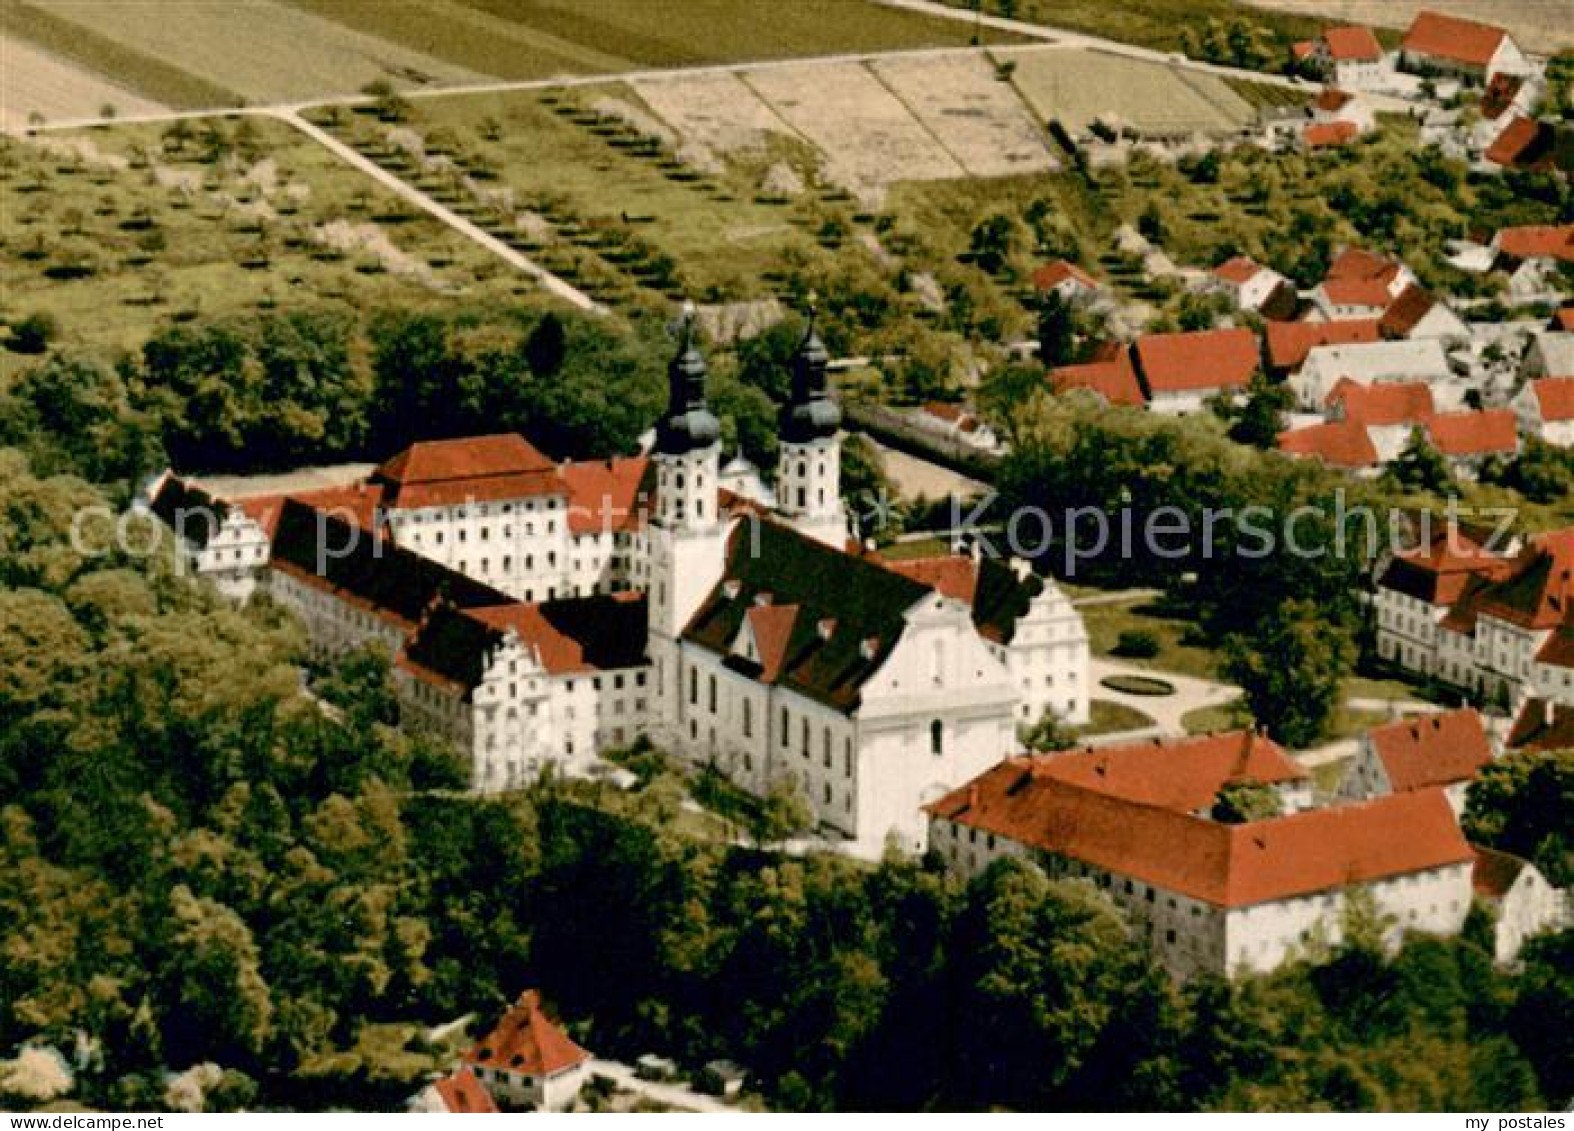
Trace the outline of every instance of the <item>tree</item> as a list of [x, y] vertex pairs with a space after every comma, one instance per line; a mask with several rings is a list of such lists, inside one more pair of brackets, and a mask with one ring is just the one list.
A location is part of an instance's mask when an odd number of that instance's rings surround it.
[[1453, 493], [1454, 483], [1452, 473], [1445, 459], [1432, 444], [1424, 430], [1417, 426], [1412, 432], [1403, 450], [1389, 465], [1387, 471], [1390, 478], [1400, 487], [1435, 494]]
[[1210, 813], [1212, 820], [1227, 824], [1238, 824], [1268, 819], [1281, 815], [1281, 804], [1279, 796], [1272, 787], [1260, 782], [1248, 781], [1229, 782], [1222, 786], [1215, 797]]
[[1474, 841], [1532, 860], [1554, 886], [1565, 886], [1574, 881], [1574, 841], [1569, 814], [1574, 811], [1574, 750], [1554, 751], [1513, 751], [1485, 767], [1468, 792], [1463, 824], [1468, 836]]
[[1261, 374], [1253, 375], [1248, 387], [1246, 399], [1239, 407], [1230, 411], [1227, 418], [1231, 418], [1230, 437], [1234, 441], [1264, 450], [1276, 450], [1279, 435], [1284, 429], [1286, 414], [1293, 408], [1294, 398], [1292, 390], [1283, 382], [1276, 382]]
[[775, 844], [809, 828], [813, 822], [813, 814], [795, 778], [783, 775], [774, 780], [758, 806], [750, 822], [751, 837], [760, 845]]
[[1013, 445], [1017, 440], [1023, 414], [1029, 405], [1045, 391], [1046, 383], [1043, 366], [1024, 362], [1007, 362], [992, 369], [980, 382], [974, 398], [979, 410], [1003, 438]]
[[43, 312], [35, 312], [11, 325], [7, 347], [14, 352], [24, 354], [42, 354], [59, 335], [59, 324], [53, 315]]
[[1231, 635], [1224, 643], [1226, 677], [1241, 685], [1253, 716], [1284, 744], [1298, 747], [1310, 745], [1323, 736], [1339, 701], [1343, 681], [1352, 669], [1355, 647], [1346, 633], [1331, 630], [1325, 610], [1309, 600], [1288, 600], [1275, 611], [1249, 635]]
[[969, 251], [974, 263], [982, 270], [992, 275], [1001, 273], [1015, 252], [1020, 236], [1019, 225], [1015, 218], [1008, 213], [998, 212], [986, 217], [975, 226], [969, 237]]
[[1052, 708], [1046, 708], [1038, 721], [1020, 735], [1023, 745], [1034, 752], [1045, 753], [1070, 749], [1078, 745], [1078, 737], [1075, 729], [1064, 722]]
[[1045, 293], [1039, 302], [1037, 324], [1040, 362], [1052, 369], [1075, 361], [1077, 327], [1076, 312], [1057, 290]]

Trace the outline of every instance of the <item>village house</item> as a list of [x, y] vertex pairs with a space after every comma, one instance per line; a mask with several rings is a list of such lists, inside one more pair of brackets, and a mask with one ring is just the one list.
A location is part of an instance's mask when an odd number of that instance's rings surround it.
[[1146, 408], [1147, 398], [1133, 364], [1130, 347], [1122, 343], [1110, 343], [1106, 358], [1085, 363], [1054, 368], [1049, 373], [1050, 388], [1058, 395], [1077, 390], [1086, 390], [1109, 404], [1138, 408]]
[[214, 496], [193, 481], [184, 480], [166, 471], [145, 486], [136, 506], [153, 514], [174, 534], [177, 556], [184, 568], [209, 579], [224, 596], [241, 602], [249, 598], [269, 557], [269, 532], [241, 506], [234, 506]]
[[1470, 707], [1395, 721], [1372, 729], [1360, 738], [1358, 751], [1340, 784], [1340, 795], [1346, 799], [1363, 800], [1391, 793], [1439, 788], [1444, 791], [1457, 816], [1463, 813], [1467, 789], [1494, 755], [1481, 715]]
[[543, 1011], [539, 992], [527, 989], [505, 1013], [495, 1028], [481, 1038], [462, 1058], [462, 1068], [471, 1070], [499, 1108], [532, 1111], [562, 1111], [572, 1107], [589, 1075], [590, 1054], [571, 1040]]
[[1416, 14], [1401, 42], [1399, 57], [1402, 68], [1418, 74], [1452, 77], [1480, 85], [1498, 74], [1526, 75], [1532, 71], [1531, 63], [1508, 32], [1499, 27], [1423, 9]]
[[1371, 132], [1376, 126], [1375, 109], [1369, 101], [1352, 91], [1332, 86], [1324, 87], [1312, 100], [1308, 112], [1313, 125], [1346, 125], [1353, 128], [1353, 136]]
[[1311, 292], [1312, 309], [1307, 316], [1311, 321], [1326, 321], [1378, 319], [1403, 292], [1418, 281], [1411, 270], [1403, 263], [1356, 248], [1346, 248], [1334, 258], [1323, 280]]
[[1077, 265], [1063, 259], [1038, 267], [1032, 274], [1032, 282], [1036, 292], [1041, 295], [1053, 293], [1069, 304], [1085, 304], [1100, 296], [1102, 289], [1097, 280]]
[[1535, 536], [1510, 557], [1489, 553], [1454, 531], [1445, 544], [1431, 543], [1425, 549], [1397, 555], [1379, 567], [1375, 597], [1379, 654], [1409, 671], [1428, 676], [1507, 707], [1533, 696], [1574, 705], [1574, 532], [1573, 528]]
[[1265, 327], [1265, 349], [1269, 375], [1277, 379], [1285, 379], [1297, 373], [1313, 348], [1320, 346], [1378, 342], [1382, 336], [1377, 318], [1332, 321], [1268, 322]]
[[1245, 256], [1235, 256], [1218, 265], [1210, 272], [1209, 283], [1210, 289], [1227, 295], [1236, 309], [1270, 316], [1281, 315], [1293, 315], [1296, 302], [1294, 287], [1285, 277]]
[[1525, 382], [1512, 401], [1512, 407], [1518, 416], [1521, 430], [1526, 436], [1533, 436], [1547, 443], [1559, 446], [1574, 446], [1574, 376], [1564, 377], [1546, 377]]
[[[1248, 757], [1275, 765], [1271, 752], [1240, 754], [1250, 737], [1236, 734], [1133, 749], [1011, 758], [929, 805], [932, 847], [952, 870], [974, 876], [999, 856], [1012, 856], [1036, 864], [1053, 878], [1084, 881], [1108, 895], [1164, 967], [1176, 978], [1269, 970], [1320, 942], [1338, 943], [1348, 894], [1363, 891], [1393, 923], [1387, 941], [1393, 945], [1405, 931], [1457, 934], [1470, 907], [1472, 855], [1443, 792], [1430, 790], [1393, 794], [1358, 804], [1298, 810], [1234, 825], [1211, 819], [1202, 800], [1229, 782], [1256, 781]], [[1109, 765], [1146, 756], [1152, 770], [1109, 777]], [[1218, 745], [1236, 757], [1193, 759], [1187, 748], [1199, 743], [1203, 751]]]
[[1459, 341], [1469, 337], [1470, 331], [1468, 324], [1445, 303], [1416, 283], [1404, 289], [1389, 305], [1379, 318], [1379, 326], [1384, 338], [1399, 340], [1413, 340], [1435, 338]]
[[1541, 331], [1531, 335], [1530, 343], [1522, 359], [1519, 374], [1526, 381], [1550, 377], [1563, 377], [1574, 376], [1574, 333], [1568, 332]]
[[1568, 893], [1553, 887], [1535, 865], [1516, 856], [1482, 846], [1472, 846], [1477, 858], [1471, 875], [1475, 897], [1493, 911], [1494, 961], [1500, 964], [1510, 964], [1516, 960], [1525, 941], [1538, 934], [1561, 929], [1568, 924]]
[[1236, 398], [1244, 394], [1253, 376], [1260, 370], [1261, 362], [1258, 338], [1247, 328], [1231, 328], [1178, 333], [1144, 335], [1133, 344], [1132, 359], [1151, 411], [1179, 415], [1202, 411], [1209, 400], [1218, 397]]
[[1294, 43], [1292, 55], [1305, 71], [1344, 89], [1377, 89], [1387, 86], [1392, 76], [1392, 67], [1373, 32], [1366, 26], [1341, 26], [1327, 28], [1316, 39]]
[[957, 446], [982, 453], [994, 453], [1001, 449], [1000, 439], [988, 423], [964, 405], [937, 401], [927, 403], [907, 415], [915, 426]]
[[490, 1094], [469, 1066], [463, 1066], [448, 1075], [435, 1079], [412, 1098], [407, 1109], [413, 1114], [481, 1114], [500, 1113]]
[[1556, 291], [1559, 271], [1574, 263], [1574, 225], [1535, 225], [1500, 229], [1489, 244], [1494, 266], [1508, 274], [1507, 292], [1511, 298], [1529, 301]]
[[1574, 750], [1574, 704], [1564, 705], [1549, 699], [1530, 697], [1524, 701], [1504, 742], [1505, 749], [1509, 751], [1541, 752], [1563, 750]]
[[1306, 411], [1321, 412], [1335, 386], [1345, 379], [1365, 386], [1383, 382], [1421, 383], [1430, 386], [1434, 401], [1441, 410], [1459, 408], [1463, 402], [1463, 387], [1455, 379], [1443, 342], [1437, 339], [1320, 344], [1309, 349], [1299, 369], [1288, 379], [1297, 401]]

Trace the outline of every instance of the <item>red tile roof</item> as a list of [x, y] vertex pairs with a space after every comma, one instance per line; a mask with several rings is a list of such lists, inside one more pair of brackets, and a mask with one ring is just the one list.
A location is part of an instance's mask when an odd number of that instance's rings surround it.
[[1288, 370], [1300, 367], [1313, 347], [1335, 344], [1370, 343], [1380, 340], [1378, 319], [1348, 319], [1328, 322], [1268, 322], [1266, 329], [1266, 340], [1269, 365], [1276, 370]]
[[1574, 668], [1574, 619], [1553, 630], [1537, 654], [1536, 659], [1539, 663], [1555, 667]]
[[1434, 413], [1434, 404], [1430, 388], [1421, 382], [1387, 382], [1364, 385], [1346, 377], [1336, 383], [1324, 402], [1328, 407], [1341, 406], [1344, 419], [1371, 426], [1385, 426], [1417, 421]]
[[1139, 375], [1149, 394], [1173, 392], [1244, 388], [1260, 367], [1259, 341], [1252, 331], [1241, 327], [1183, 333], [1151, 334], [1138, 339], [1133, 349]]
[[1512, 566], [1508, 560], [1485, 549], [1461, 530], [1456, 528], [1435, 531], [1427, 546], [1397, 554], [1385, 569], [1378, 586], [1439, 606], [1450, 606], [1459, 600], [1472, 578], [1494, 578], [1506, 576]]
[[788, 648], [800, 609], [798, 605], [772, 605], [757, 606], [749, 610], [745, 618], [753, 635], [761, 666], [759, 681], [768, 684], [776, 683], [787, 658]]
[[1513, 884], [1529, 863], [1516, 856], [1479, 845], [1471, 845], [1476, 857], [1472, 873], [1472, 887], [1481, 896], [1496, 901], [1507, 895]]
[[1459, 624], [1473, 624], [1475, 615], [1485, 613], [1527, 629], [1554, 629], [1566, 624], [1574, 612], [1574, 527], [1535, 537], [1512, 561], [1502, 575], [1469, 590], [1451, 613], [1460, 613]]
[[1333, 122], [1319, 122], [1308, 124], [1303, 131], [1303, 140], [1308, 147], [1317, 148], [1340, 146], [1356, 138], [1360, 131], [1356, 123], [1348, 121], [1335, 121]]
[[1377, 466], [1379, 455], [1365, 424], [1352, 420], [1310, 426], [1281, 433], [1278, 438], [1279, 449], [1289, 455], [1316, 458], [1333, 467], [1355, 470]]
[[1303, 60], [1309, 57], [1314, 51], [1316, 47], [1316, 42], [1309, 40], [1292, 42], [1292, 53], [1295, 59], [1299, 60]]
[[1552, 258], [1567, 261], [1574, 261], [1574, 225], [1530, 225], [1500, 229], [1497, 234], [1496, 244], [1499, 252], [1519, 259], [1542, 258]]
[[1122, 346], [1112, 360], [1060, 367], [1052, 370], [1049, 375], [1052, 387], [1057, 394], [1076, 389], [1086, 389], [1095, 393], [1111, 404], [1143, 407], [1147, 402], [1131, 360], [1130, 351]]
[[1037, 768], [1046, 775], [1101, 793], [1181, 812], [1207, 812], [1223, 785], [1248, 781], [1271, 785], [1309, 781], [1308, 775], [1276, 742], [1249, 729], [1177, 740], [1140, 742], [1127, 745], [1063, 752], [1044, 756]]
[[1568, 331], [1574, 331], [1574, 306], [1563, 306], [1554, 312], [1551, 323], [1551, 328], [1555, 330]]
[[627, 531], [638, 523], [636, 503], [639, 489], [649, 462], [648, 457], [642, 455], [630, 458], [566, 463], [559, 470], [568, 493], [568, 525], [572, 534]]
[[1512, 105], [1524, 82], [1521, 76], [1501, 73], [1492, 76], [1483, 93], [1480, 108], [1483, 118], [1489, 121], [1496, 120]]
[[1438, 302], [1428, 291], [1413, 283], [1404, 289], [1387, 308], [1379, 321], [1382, 332], [1390, 337], [1403, 338], [1414, 330]]
[[490, 1094], [468, 1066], [463, 1066], [449, 1075], [433, 1081], [432, 1086], [442, 1101], [448, 1113], [499, 1113], [498, 1109]]
[[393, 509], [451, 505], [566, 493], [566, 488], [554, 464], [516, 433], [462, 439], [416, 443], [378, 468], [372, 477], [372, 483], [384, 485], [387, 505]]
[[881, 562], [885, 567], [930, 587], [943, 595], [963, 602], [972, 607], [979, 579], [978, 562], [967, 554], [952, 554], [926, 558], [887, 560], [882, 558]]
[[1536, 120], [1517, 114], [1515, 119], [1499, 133], [1485, 152], [1485, 159], [1501, 166], [1513, 166], [1521, 164], [1541, 139], [1541, 125]]
[[1434, 446], [1445, 456], [1460, 457], [1494, 454], [1510, 454], [1518, 451], [1518, 423], [1515, 413], [1509, 409], [1486, 410], [1435, 414], [1426, 419], [1425, 426]]
[[1393, 791], [1405, 791], [1446, 785], [1472, 780], [1492, 759], [1491, 749], [1481, 717], [1474, 709], [1465, 708], [1396, 722], [1373, 728], [1368, 735], [1375, 753], [1383, 765]]
[[1038, 268], [1032, 273], [1032, 283], [1038, 291], [1048, 291], [1068, 279], [1074, 280], [1082, 286], [1091, 289], [1098, 289], [1099, 283], [1083, 269], [1074, 264], [1062, 259]]
[[1501, 28], [1424, 9], [1417, 13], [1401, 44], [1402, 50], [1407, 53], [1429, 56], [1483, 68], [1489, 64], [1507, 33]]
[[1532, 381], [1531, 385], [1541, 419], [1545, 422], [1557, 422], [1574, 420], [1574, 376], [1544, 378]]
[[1346, 106], [1354, 99], [1354, 95], [1349, 92], [1332, 87], [1324, 87], [1314, 99], [1314, 105], [1317, 109], [1327, 113], [1334, 113]]
[[1335, 256], [1325, 276], [1325, 280], [1347, 279], [1374, 280], [1388, 284], [1398, 277], [1400, 269], [1398, 262], [1363, 249], [1351, 247], [1343, 249]]
[[513, 630], [538, 654], [541, 664], [550, 674], [569, 674], [602, 670], [605, 666], [635, 666], [641, 659], [639, 646], [630, 650], [628, 637], [638, 628], [645, 613], [643, 593], [626, 592], [596, 597], [567, 598], [547, 603], [517, 603], [467, 610], [467, 615], [499, 631]]
[[538, 1077], [551, 1075], [589, 1060], [591, 1055], [569, 1039], [542, 1011], [539, 994], [532, 989], [521, 994], [516, 1003], [504, 1015], [495, 1029], [480, 1040], [463, 1058], [465, 1064], [522, 1075]]
[[1237, 285], [1246, 284], [1265, 269], [1248, 256], [1239, 255], [1229, 259], [1215, 267], [1212, 272], [1216, 277]]
[[1336, 306], [1358, 306], [1381, 310], [1386, 310], [1393, 298], [1386, 283], [1378, 279], [1338, 278], [1331, 277], [1321, 284], [1321, 288], [1330, 303]]
[[1506, 742], [1508, 749], [1535, 752], [1574, 749], [1574, 707], [1551, 703], [1546, 700], [1533, 698], [1526, 701], [1515, 721]]
[[1375, 61], [1382, 57], [1381, 46], [1370, 28], [1363, 26], [1342, 26], [1325, 29], [1321, 38], [1326, 43], [1329, 54], [1335, 61]]
[[1104, 793], [1057, 778], [1042, 768], [1047, 759], [1011, 758], [925, 808], [932, 815], [1219, 906], [1235, 909], [1473, 861], [1473, 857], [1442, 791], [1427, 790], [1388, 795], [1366, 803], [1311, 810], [1269, 820], [1230, 825]]

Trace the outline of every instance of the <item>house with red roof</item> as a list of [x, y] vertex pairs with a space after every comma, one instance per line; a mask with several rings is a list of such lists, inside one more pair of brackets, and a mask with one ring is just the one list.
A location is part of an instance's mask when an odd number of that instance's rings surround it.
[[1361, 800], [1392, 793], [1437, 788], [1443, 789], [1457, 816], [1463, 813], [1466, 791], [1494, 755], [1481, 715], [1471, 707], [1398, 720], [1372, 729], [1360, 739], [1358, 751], [1341, 782], [1340, 795], [1348, 799]]
[[1312, 100], [1307, 111], [1313, 123], [1328, 125], [1347, 124], [1353, 126], [1356, 134], [1367, 133], [1376, 127], [1375, 109], [1370, 101], [1353, 91], [1333, 86], [1326, 86]]
[[1176, 333], [1143, 335], [1132, 347], [1132, 360], [1151, 411], [1178, 415], [1202, 411], [1210, 398], [1242, 396], [1253, 376], [1261, 370], [1260, 346], [1256, 335], [1245, 327]]
[[1513, 410], [1504, 408], [1438, 413], [1428, 416], [1422, 424], [1432, 445], [1460, 471], [1468, 473], [1478, 468], [1483, 461], [1490, 457], [1510, 458], [1519, 451], [1518, 420]]
[[1407, 340], [1431, 338], [1462, 340], [1470, 336], [1469, 325], [1443, 301], [1417, 284], [1410, 284], [1392, 301], [1379, 318], [1379, 325], [1384, 338]]
[[1564, 705], [1550, 699], [1531, 697], [1524, 702], [1515, 718], [1509, 734], [1504, 744], [1507, 751], [1545, 752], [1574, 749], [1574, 704]]
[[1567, 447], [1574, 447], [1574, 376], [1546, 377], [1527, 381], [1511, 403], [1518, 416], [1521, 428], [1525, 434], [1535, 436], [1547, 443]]
[[1036, 268], [1032, 274], [1032, 281], [1036, 292], [1041, 295], [1055, 293], [1069, 304], [1079, 304], [1091, 301], [1102, 293], [1102, 288], [1098, 281], [1082, 268], [1066, 260], [1062, 259]]
[[1473, 583], [1479, 579], [1505, 576], [1511, 568], [1510, 547], [1492, 546], [1458, 526], [1444, 526], [1423, 515], [1426, 525], [1418, 545], [1389, 556], [1376, 568], [1374, 600], [1378, 656], [1416, 674], [1461, 684], [1468, 674], [1461, 671], [1445, 671], [1440, 665], [1440, 623]]
[[1486, 148], [1482, 158], [1488, 163], [1504, 168], [1535, 170], [1550, 168], [1554, 162], [1553, 154], [1557, 139], [1554, 126], [1523, 114], [1514, 114]]
[[1304, 127], [1301, 137], [1304, 148], [1311, 150], [1339, 148], [1356, 140], [1362, 132], [1360, 127], [1356, 122], [1345, 120], [1311, 122]]
[[1238, 255], [1223, 261], [1210, 272], [1209, 283], [1211, 289], [1227, 295], [1238, 310], [1261, 313], [1273, 305], [1286, 309], [1287, 313], [1293, 313], [1295, 302], [1295, 287], [1286, 277], [1246, 256]]
[[1352, 319], [1379, 319], [1405, 290], [1418, 282], [1412, 271], [1402, 262], [1356, 248], [1346, 248], [1335, 256], [1323, 280], [1312, 292], [1313, 312], [1309, 317], [1325, 321]]
[[415, 1114], [496, 1114], [500, 1111], [487, 1088], [483, 1085], [469, 1066], [462, 1066], [449, 1074], [435, 1079], [412, 1098], [408, 1110]]
[[1329, 321], [1269, 322], [1265, 328], [1265, 348], [1269, 374], [1277, 378], [1288, 378], [1299, 370], [1313, 348], [1321, 346], [1377, 342], [1381, 336], [1378, 318]]
[[1558, 290], [1558, 273], [1574, 264], [1574, 225], [1534, 225], [1500, 229], [1489, 244], [1495, 268], [1508, 273], [1508, 293], [1511, 297], [1532, 300]]
[[1448, 76], [1483, 85], [1496, 74], [1527, 75], [1531, 70], [1530, 62], [1509, 33], [1501, 27], [1423, 9], [1417, 13], [1402, 40], [1399, 53], [1401, 67], [1418, 74]]
[[[1122, 909], [1137, 937], [1176, 978], [1270, 970], [1299, 953], [1314, 937], [1337, 941], [1348, 893], [1363, 891], [1395, 922], [1387, 941], [1395, 943], [1404, 929], [1451, 935], [1460, 931], [1471, 903], [1470, 875], [1474, 860], [1444, 793], [1436, 789], [1388, 794], [1366, 802], [1286, 812], [1278, 816], [1231, 825], [1201, 812], [1200, 796], [1229, 782], [1257, 781], [1254, 768], [1240, 761], [1241, 736], [1223, 736], [1222, 757], [1199, 767], [1183, 742], [1157, 745], [1139, 756], [1124, 752], [1099, 762], [1099, 752], [1009, 758], [925, 807], [931, 823], [930, 844], [953, 871], [974, 876], [1000, 856], [1025, 860], [1057, 879], [1085, 883]], [[1134, 766], [1115, 768], [1116, 759], [1129, 757]], [[1140, 757], [1150, 759], [1154, 773], [1144, 773]]]
[[1147, 396], [1137, 375], [1129, 345], [1117, 344], [1110, 359], [1060, 367], [1050, 370], [1048, 377], [1052, 391], [1059, 395], [1083, 389], [1110, 404], [1138, 408], [1147, 407]]
[[1338, 26], [1325, 29], [1316, 39], [1293, 44], [1292, 53], [1304, 70], [1343, 89], [1372, 89], [1387, 85], [1392, 71], [1391, 64], [1372, 30], [1364, 26]]
[[1329, 467], [1362, 475], [1375, 475], [1384, 462], [1366, 424], [1353, 420], [1337, 420], [1288, 430], [1279, 434], [1277, 444], [1280, 451], [1290, 456], [1316, 460]]
[[499, 1107], [516, 1110], [563, 1111], [572, 1106], [588, 1076], [591, 1055], [572, 1040], [544, 1013], [539, 992], [527, 989], [511, 1006], [492, 1030], [480, 1038], [462, 1058], [463, 1069], [471, 1070]]
[[1493, 913], [1494, 959], [1499, 964], [1513, 963], [1527, 940], [1542, 933], [1564, 929], [1569, 923], [1568, 894], [1552, 886], [1534, 864], [1514, 855], [1483, 846], [1473, 844], [1476, 860], [1472, 873], [1472, 886], [1477, 900], [1491, 908]]

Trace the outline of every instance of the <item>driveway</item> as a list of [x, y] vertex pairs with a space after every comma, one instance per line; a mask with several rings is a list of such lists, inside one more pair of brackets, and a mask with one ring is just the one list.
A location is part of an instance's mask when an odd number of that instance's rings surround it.
[[622, 1087], [665, 1105], [690, 1111], [708, 1113], [736, 1112], [740, 1110], [715, 1097], [695, 1091], [682, 1082], [659, 1082], [646, 1080], [637, 1076], [633, 1067], [621, 1062], [593, 1058], [590, 1064], [590, 1074], [609, 1077]]
[[[1106, 735], [1090, 740], [1094, 746], [1154, 736], [1168, 737], [1183, 736], [1186, 732], [1181, 720], [1189, 712], [1202, 708], [1222, 706], [1241, 696], [1241, 689], [1235, 686], [1095, 657], [1090, 659], [1090, 697], [1116, 702], [1143, 712], [1155, 720], [1155, 726]], [[1135, 695], [1114, 690], [1102, 685], [1102, 680], [1114, 674], [1161, 679], [1175, 686], [1175, 693], [1164, 696]]]

